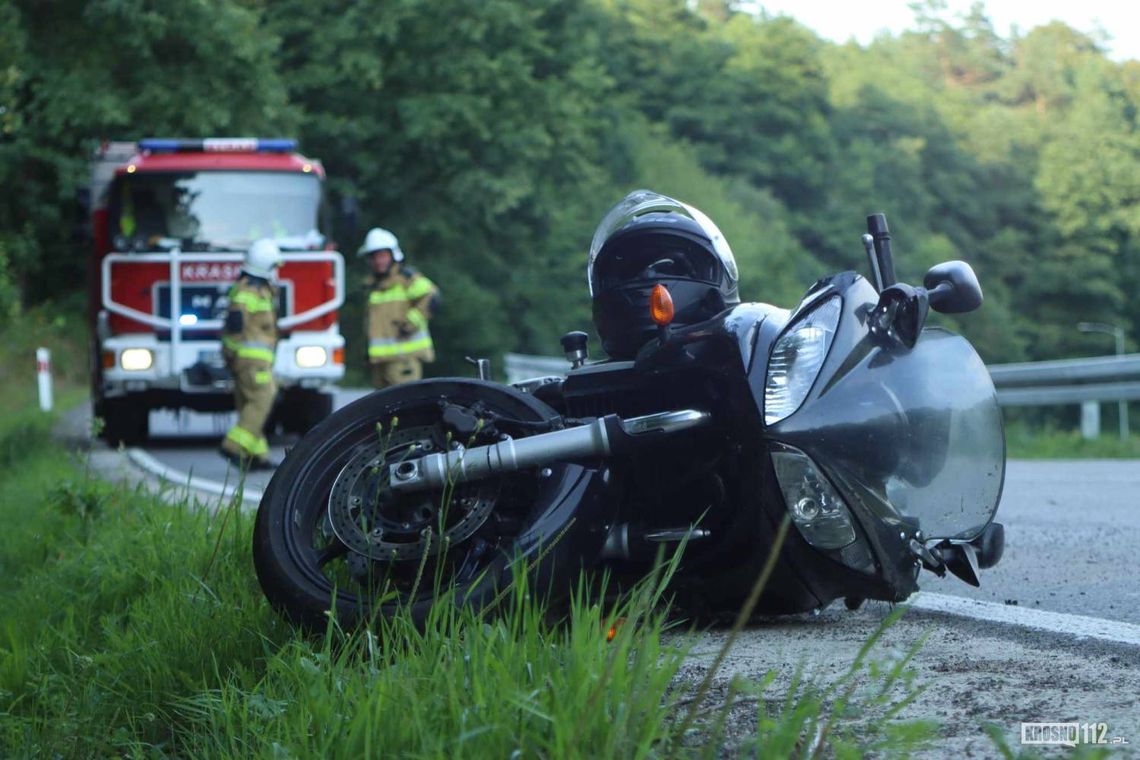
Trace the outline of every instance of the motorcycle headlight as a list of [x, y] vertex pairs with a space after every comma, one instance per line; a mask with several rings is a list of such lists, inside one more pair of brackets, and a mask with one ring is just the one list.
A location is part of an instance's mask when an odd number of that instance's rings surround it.
[[838, 324], [841, 308], [841, 298], [836, 296], [825, 301], [797, 321], [777, 340], [769, 359], [765, 388], [764, 412], [766, 424], [771, 425], [783, 420], [797, 410], [803, 402], [815, 381], [826, 358]]
[[816, 548], [830, 550], [844, 548], [857, 539], [850, 511], [840, 496], [807, 455], [793, 447], [781, 446], [771, 454], [776, 476], [787, 507], [797, 528], [806, 541]]

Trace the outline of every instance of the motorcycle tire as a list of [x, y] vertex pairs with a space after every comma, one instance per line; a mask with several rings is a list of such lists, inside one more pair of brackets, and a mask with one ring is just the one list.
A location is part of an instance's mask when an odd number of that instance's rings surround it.
[[[560, 492], [574, 465], [551, 465], [540, 470], [503, 474], [492, 479], [456, 484], [449, 501], [460, 506], [453, 518], [442, 494], [392, 496], [380, 486], [369, 485], [370, 478], [383, 478], [390, 456], [418, 455], [441, 448], [438, 435], [443, 405], [535, 424], [557, 416], [547, 404], [509, 387], [475, 379], [422, 380], [375, 392], [335, 412], [299, 441], [273, 476], [260, 503], [254, 528], [253, 557], [258, 579], [269, 602], [289, 620], [309, 630], [324, 630], [331, 612], [345, 629], [406, 608], [416, 625], [424, 624], [435, 600], [434, 590], [452, 588], [459, 602], [478, 609], [495, 596], [510, 577], [514, 537], [538, 531], [553, 541], [566, 524], [545, 514], [544, 495]], [[435, 554], [431, 554], [432, 525], [438, 526]], [[383, 543], [383, 550], [374, 550], [370, 540]], [[347, 519], [364, 526], [359, 534]], [[348, 507], [362, 501], [372, 507]]]

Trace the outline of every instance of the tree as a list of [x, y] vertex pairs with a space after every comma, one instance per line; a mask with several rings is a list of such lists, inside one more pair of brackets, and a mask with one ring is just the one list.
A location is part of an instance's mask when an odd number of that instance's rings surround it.
[[20, 279], [25, 298], [37, 299], [53, 295], [63, 285], [81, 281], [86, 252], [72, 237], [79, 220], [74, 205], [75, 189], [85, 181], [90, 152], [100, 138], [133, 139], [149, 134], [253, 134], [287, 130], [295, 118], [274, 68], [275, 39], [259, 30], [259, 12], [236, 0], [210, 0], [172, 4], [146, 0], [9, 0], [1, 8], [4, 39], [15, 43], [2, 54], [16, 58], [4, 68], [0, 94], [6, 102], [0, 146], [0, 181], [19, 192], [5, 193], [0, 203], [0, 230], [6, 231], [0, 241]]
[[446, 303], [437, 323], [443, 370], [458, 371], [463, 353], [496, 354], [505, 349], [549, 350], [560, 329], [552, 323], [575, 314], [584, 322], [584, 252], [606, 170], [601, 148], [609, 123], [606, 108], [610, 82], [596, 64], [593, 7], [584, 2], [497, 0], [474, 4], [460, 0], [398, 0], [394, 2], [337, 3], [279, 2], [268, 7], [268, 27], [282, 38], [282, 69], [287, 71], [291, 98], [307, 112], [301, 134], [307, 147], [323, 157], [340, 193], [358, 197], [366, 225], [381, 224], [397, 231], [414, 261], [441, 282]]

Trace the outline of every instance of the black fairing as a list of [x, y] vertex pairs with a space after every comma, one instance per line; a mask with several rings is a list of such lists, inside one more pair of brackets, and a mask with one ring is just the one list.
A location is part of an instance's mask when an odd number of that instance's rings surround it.
[[[710, 538], [689, 545], [676, 586], [689, 609], [729, 610], [745, 598], [767, 558], [779, 525], [788, 513], [772, 461], [772, 448], [787, 444], [805, 453], [843, 498], [853, 517], [859, 552], [821, 550], [809, 544], [795, 526], [790, 529], [757, 612], [776, 614], [810, 610], [845, 596], [900, 601], [916, 590], [917, 564], [909, 543], [921, 529], [927, 538], [971, 539], [992, 519], [1004, 473], [1004, 447], [995, 399], [989, 376], [966, 341], [936, 328], [924, 331], [914, 349], [871, 335], [865, 322], [878, 297], [871, 285], [854, 273], [843, 273], [817, 283], [794, 313], [758, 303], [740, 304], [700, 323], [668, 330], [664, 342], [656, 330], [631, 361], [606, 362], [571, 371], [559, 389], [559, 408], [574, 418], [614, 413], [625, 417], [672, 409], [694, 408], [712, 412], [714, 423], [614, 463], [615, 493], [621, 504], [618, 520], [666, 527], [694, 523], [710, 529]], [[843, 299], [838, 325], [820, 373], [799, 409], [769, 427], [764, 422], [765, 385], [770, 355], [782, 333], [831, 297]], [[700, 472], [712, 473], [724, 482], [726, 498], [716, 509], [699, 502], [686, 513], [680, 506], [688, 483]], [[958, 499], [938, 501], [949, 483], [970, 507], [959, 521]], [[978, 430], [963, 437], [962, 420], [981, 420]], [[972, 459], [963, 444], [989, 454]]]
[[[767, 428], [766, 438], [792, 446], [807, 454], [841, 494], [857, 522], [857, 531], [871, 547], [879, 576], [889, 589], [887, 595], [862, 594], [871, 598], [901, 599], [916, 590], [916, 563], [908, 543], [920, 530], [925, 538], [973, 539], [993, 520], [1004, 479], [1004, 440], [992, 381], [966, 340], [935, 327], [924, 331], [914, 349], [869, 335], [866, 320], [878, 297], [872, 286], [860, 277], [847, 274], [832, 279], [798, 313], [804, 313], [828, 297], [842, 296], [842, 311], [829, 353], [814, 385], [798, 410]], [[766, 363], [755, 361], [750, 379], [756, 403], [763, 410]], [[778, 337], [770, 334], [771, 343], [756, 350], [770, 353]], [[783, 502], [777, 486], [769, 496]], [[816, 578], [817, 587], [827, 579]]]

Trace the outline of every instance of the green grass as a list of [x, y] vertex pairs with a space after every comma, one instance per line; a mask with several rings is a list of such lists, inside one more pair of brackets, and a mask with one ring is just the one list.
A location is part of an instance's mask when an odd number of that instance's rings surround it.
[[[712, 757], [726, 741], [726, 720], [734, 699], [706, 698], [676, 680], [692, 638], [682, 630], [671, 632], [661, 587], [668, 567], [617, 603], [601, 603], [599, 594], [582, 590], [558, 621], [522, 585], [505, 595], [495, 614], [483, 617], [444, 603], [423, 632], [402, 616], [372, 632], [344, 633], [332, 626], [324, 637], [306, 638], [281, 622], [265, 603], [253, 573], [250, 554], [251, 518], [230, 506], [212, 512], [164, 502], [153, 495], [88, 478], [81, 459], [60, 457], [38, 412], [26, 420], [6, 419], [0, 432], [0, 451], [11, 451], [0, 472], [0, 577], [0, 757], [388, 757]], [[852, 757], [871, 747], [886, 755], [902, 754], [931, 735], [925, 724], [885, 720], [868, 733], [845, 726], [854, 705], [864, 714], [875, 700], [800, 683], [785, 691], [767, 683], [732, 682], [735, 693], [766, 695], [749, 724], [746, 747], [781, 746], [780, 754], [811, 757], [810, 740], [823, 729], [828, 753]], [[883, 684], [888, 706], [908, 697], [905, 662], [896, 670], [860, 660], [850, 677]], [[625, 620], [611, 642], [605, 635], [616, 618]], [[763, 706], [782, 700], [786, 705], [774, 713]]]
[[1140, 435], [1134, 435], [1123, 441], [1114, 433], [1103, 434], [1098, 438], [1089, 440], [1082, 438], [1079, 431], [1034, 427], [1022, 424], [1007, 425], [1006, 435], [1008, 457], [1013, 458], [1036, 459], [1071, 459], [1094, 458], [1119, 459], [1140, 458]]
[[84, 400], [88, 374], [88, 333], [81, 305], [73, 301], [59, 307], [47, 304], [0, 322], [0, 389], [0, 413], [8, 414], [39, 405], [36, 375], [36, 348], [46, 346], [51, 352], [56, 408], [65, 408]]

